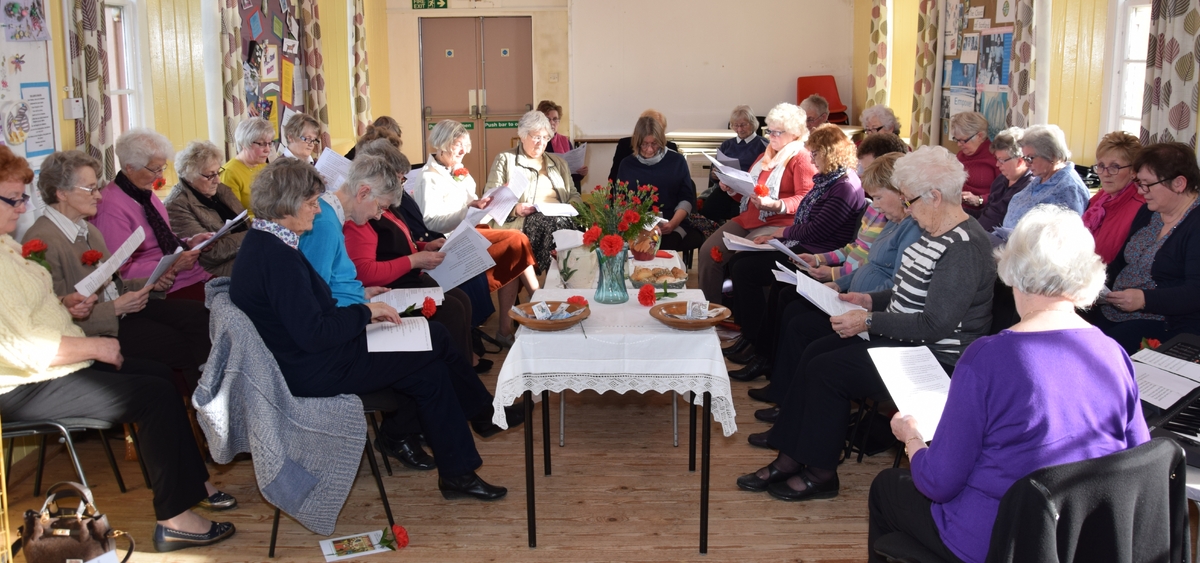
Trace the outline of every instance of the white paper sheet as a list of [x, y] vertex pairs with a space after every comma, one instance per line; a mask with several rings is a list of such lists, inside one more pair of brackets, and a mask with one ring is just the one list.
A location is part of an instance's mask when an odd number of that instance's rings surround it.
[[899, 411], [916, 419], [918, 431], [926, 441], [932, 440], [946, 404], [950, 383], [949, 377], [928, 347], [906, 347], [871, 348], [868, 352]]
[[1200, 385], [1196, 382], [1178, 375], [1151, 365], [1135, 362], [1134, 364], [1140, 399], [1163, 409], [1169, 408], [1193, 390]]
[[793, 271], [776, 261], [776, 269], [772, 270], [774, 276], [777, 281], [794, 285], [798, 285], [798, 273]]
[[749, 239], [732, 234], [728, 232], [723, 232], [723, 236], [727, 247], [731, 250], [740, 251], [771, 251], [775, 249], [770, 244], [758, 244]]
[[807, 272], [811, 270], [807, 263], [800, 259], [801, 258], [778, 239], [772, 239], [767, 242], [774, 249], [782, 252], [795, 262], [798, 267]]
[[487, 251], [491, 244], [484, 236], [472, 227], [466, 230], [446, 243], [440, 250], [446, 255], [444, 261], [434, 269], [425, 271], [445, 290], [449, 290], [494, 266], [496, 264]]
[[512, 210], [529, 186], [528, 179], [522, 174], [513, 174], [507, 186], [497, 186], [484, 194], [483, 198], [491, 197], [493, 199], [485, 209], [487, 215], [491, 217], [499, 225], [503, 225]]
[[390, 323], [373, 323], [367, 326], [366, 330], [367, 336], [368, 352], [388, 352], [427, 351], [432, 350], [428, 321], [423, 317], [403, 317], [400, 324]]
[[419, 183], [424, 170], [423, 168], [415, 168], [405, 175], [405, 180], [403, 186], [404, 192], [410, 197], [414, 196], [415, 189], [418, 184]]
[[571, 173], [574, 174], [581, 168], [585, 166], [586, 162], [586, 154], [587, 142], [578, 147], [560, 155], [567, 163]]
[[248, 210], [244, 210], [234, 218], [226, 221], [224, 225], [214, 234], [215, 235], [192, 249], [194, 250], [201, 250], [218, 239], [226, 235], [231, 230], [248, 217]]
[[162, 275], [163, 275], [171, 268], [181, 255], [183, 251], [182, 247], [177, 247], [175, 251], [171, 254], [163, 256], [160, 260], [155, 269], [147, 279], [146, 284], [148, 286], [154, 285]]
[[578, 212], [571, 204], [557, 203], [551, 203], [541, 202], [535, 204], [536, 209], [544, 215], [554, 217], [574, 217], [578, 216]]
[[441, 287], [421, 288], [408, 288], [394, 289], [376, 296], [370, 301], [387, 303], [399, 312], [403, 312], [409, 307], [415, 305], [419, 307], [424, 303], [425, 297], [431, 297], [437, 305], [441, 305], [444, 300], [444, 292]]
[[111, 279], [112, 277], [145, 239], [145, 234], [143, 228], [139, 226], [117, 250], [111, 254], [109, 259], [99, 264], [94, 272], [78, 282], [75, 286], [76, 291], [86, 298], [90, 296]]
[[749, 173], [734, 167], [727, 166], [722, 164], [710, 155], [705, 154], [712, 164], [715, 172], [720, 180], [736, 192], [746, 197], [754, 197], [755, 180]]
[[380, 545], [384, 531], [378, 530], [362, 534], [318, 541], [319, 545], [327, 563], [337, 561], [354, 558], [369, 554], [391, 552], [391, 550]]
[[317, 161], [315, 167], [325, 181], [327, 192], [336, 192], [348, 177], [351, 161], [342, 155], [332, 151], [329, 147], [325, 147]]
[[480, 208], [469, 207], [466, 215], [463, 221], [450, 233], [446, 235], [447, 242], [452, 240], [464, 232], [470, 230], [475, 230], [475, 226], [486, 221], [489, 216], [488, 212]]
[[1142, 349], [1130, 357], [1136, 364], [1141, 363], [1155, 367], [1183, 377], [1200, 384], [1200, 364], [1169, 356], [1151, 349]]
[[[851, 311], [866, 310], [861, 307], [850, 302], [841, 300], [838, 292], [807, 276], [796, 276], [797, 284], [797, 292], [832, 317], [841, 315]], [[870, 340], [868, 333], [864, 331], [857, 335], [865, 340]]]
[[722, 151], [718, 150], [716, 154], [715, 159], [721, 164], [732, 168], [741, 169], [741, 164], [739, 160], [724, 154]]
[[566, 229], [562, 229], [552, 233], [552, 237], [555, 243], [556, 250], [563, 251], [582, 246], [583, 244], [583, 233], [575, 230]]

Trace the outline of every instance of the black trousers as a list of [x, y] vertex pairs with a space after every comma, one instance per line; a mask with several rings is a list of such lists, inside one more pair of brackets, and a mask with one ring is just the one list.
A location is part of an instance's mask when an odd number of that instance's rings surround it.
[[[768, 307], [768, 289], [776, 282], [772, 271], [775, 267], [775, 263], [788, 264], [788, 257], [780, 251], [755, 251], [753, 252], [738, 252], [734, 254], [727, 267], [733, 286], [733, 299], [729, 304], [733, 309], [743, 335], [758, 349], [764, 341], [774, 338], [772, 327], [766, 322]], [[807, 252], [798, 247], [796, 253]]]
[[[330, 380], [288, 383], [295, 396], [324, 397], [347, 393], [361, 394], [391, 389], [415, 401], [420, 424], [436, 457], [439, 474], [449, 477], [467, 474], [482, 465], [466, 420], [491, 413], [491, 396], [462, 354], [457, 351], [446, 327], [436, 322], [429, 322], [432, 350], [423, 352], [379, 352], [367, 354], [367, 365], [365, 369]], [[403, 408], [385, 419], [380, 431], [396, 440], [412, 430], [403, 424], [413, 410]]]
[[718, 188], [712, 191], [710, 195], [705, 199], [703, 207], [700, 211], [701, 215], [719, 224], [721, 224], [731, 219], [740, 213], [740, 204], [722, 190]]
[[770, 394], [774, 403], [782, 405], [788, 396], [804, 352], [813, 341], [835, 334], [831, 324], [830, 317], [806, 299], [798, 296], [784, 307], [778, 325], [780, 327], [771, 377]]
[[184, 299], [171, 300], [151, 299], [143, 310], [128, 314], [119, 321], [118, 341], [121, 345], [122, 354], [127, 358], [137, 358], [159, 362], [182, 374], [188, 388], [181, 391], [191, 395], [201, 375], [199, 367], [206, 362], [211, 346], [209, 334], [209, 312], [202, 302]]
[[885, 559], [875, 553], [874, 546], [879, 538], [893, 532], [902, 532], [920, 543], [933, 554], [948, 562], [963, 563], [942, 541], [931, 512], [931, 501], [916, 489], [910, 470], [888, 468], [877, 475], [871, 486], [869, 497], [869, 512], [868, 561], [872, 563], [884, 563]]
[[[459, 352], [465, 354], [469, 358], [472, 351], [471, 336], [473, 309], [470, 297], [462, 290], [455, 288], [444, 292], [444, 300], [430, 320], [443, 324], [449, 331], [452, 339]], [[423, 273], [419, 276], [417, 283], [401, 284], [393, 284], [388, 287], [437, 287], [437, 282], [427, 274]]]
[[162, 376], [127, 373], [127, 368], [118, 373], [86, 368], [56, 379], [23, 385], [0, 396], [0, 410], [6, 420], [15, 421], [71, 417], [85, 417], [121, 423], [136, 423], [143, 459], [151, 480], [156, 519], [165, 520], [182, 514], [208, 495], [204, 485], [209, 476], [194, 439], [182, 400], [171, 382]]
[[701, 247], [706, 239], [703, 233], [698, 229], [690, 226], [685, 228], [686, 236], [681, 236], [674, 232], [664, 234], [661, 239], [660, 248], [664, 250], [685, 251], [695, 250]]

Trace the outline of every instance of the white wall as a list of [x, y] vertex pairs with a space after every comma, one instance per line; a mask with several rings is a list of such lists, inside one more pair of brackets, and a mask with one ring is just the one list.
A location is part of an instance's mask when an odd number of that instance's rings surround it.
[[569, 1], [571, 102], [567, 110], [572, 116], [572, 136], [628, 135], [642, 110], [653, 107], [667, 115], [670, 130], [724, 128], [730, 111], [738, 104], [749, 104], [761, 116], [778, 102], [795, 102], [795, 79], [802, 75], [832, 74], [837, 79], [841, 100], [851, 100], [852, 54], [852, 0], [573, 0]]

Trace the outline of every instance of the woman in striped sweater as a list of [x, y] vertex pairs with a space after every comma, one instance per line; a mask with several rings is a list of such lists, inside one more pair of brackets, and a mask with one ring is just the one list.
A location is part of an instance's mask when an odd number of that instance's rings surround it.
[[[836, 471], [848, 424], [850, 399], [887, 395], [887, 391], [868, 352], [871, 348], [927, 345], [949, 374], [966, 346], [989, 331], [991, 320], [991, 302], [996, 269], [986, 232], [961, 208], [961, 190], [967, 176], [962, 165], [943, 147], [924, 147], [897, 160], [891, 181], [899, 188], [910, 216], [917, 221], [924, 235], [905, 249], [893, 288], [869, 293], [849, 293], [840, 297], [865, 308], [830, 318], [835, 333], [808, 344], [795, 367], [791, 384], [774, 427], [767, 433], [750, 435], [751, 444], [780, 450], [772, 464], [738, 479], [739, 488], [754, 491], [769, 490], [774, 498], [791, 501], [837, 496], [839, 485]], [[870, 341], [856, 337], [861, 332], [870, 332]]]

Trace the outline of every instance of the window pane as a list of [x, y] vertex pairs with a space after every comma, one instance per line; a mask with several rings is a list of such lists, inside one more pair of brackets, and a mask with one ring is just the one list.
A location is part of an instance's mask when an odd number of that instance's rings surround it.
[[1121, 129], [1134, 136], [1139, 136], [1141, 123], [1140, 120], [1122, 119], [1120, 123]]
[[1150, 25], [1150, 6], [1143, 5], [1131, 8], [1126, 37], [1126, 59], [1146, 60]]
[[1123, 71], [1121, 90], [1121, 97], [1120, 116], [1125, 117], [1135, 117], [1140, 118], [1142, 111], [1142, 107], [1145, 78], [1145, 63], [1125, 63]]
[[112, 125], [114, 129], [113, 134], [114, 139], [118, 137], [131, 128], [132, 100], [132, 96], [127, 94], [109, 96], [112, 109]]
[[129, 88], [126, 69], [126, 44], [125, 29], [122, 14], [122, 8], [109, 6], [105, 10], [108, 24], [107, 43], [107, 54], [110, 77], [110, 88], [114, 90]]

